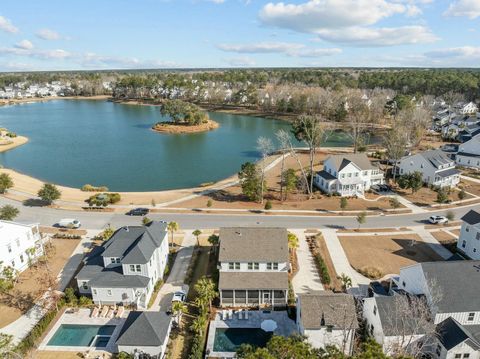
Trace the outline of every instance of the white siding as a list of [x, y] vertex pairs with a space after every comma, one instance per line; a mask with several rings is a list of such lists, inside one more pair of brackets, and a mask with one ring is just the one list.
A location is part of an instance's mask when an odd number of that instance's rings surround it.
[[461, 232], [457, 244], [457, 248], [464, 253], [471, 259], [476, 260], [480, 260], [480, 230], [479, 225], [469, 225], [464, 222], [461, 227]]

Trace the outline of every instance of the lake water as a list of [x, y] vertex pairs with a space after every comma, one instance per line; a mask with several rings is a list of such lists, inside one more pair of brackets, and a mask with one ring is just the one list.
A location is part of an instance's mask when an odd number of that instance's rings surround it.
[[[220, 113], [210, 113], [210, 117], [221, 125], [214, 131], [187, 135], [157, 133], [149, 129], [157, 122], [167, 120], [160, 115], [158, 107], [115, 104], [107, 101], [73, 100], [56, 100], [51, 101], [0, 107], [0, 126], [30, 138], [28, 143], [13, 150], [0, 154], [0, 164], [45, 181], [72, 187], [80, 187], [87, 183], [98, 186], [103, 185], [114, 191], [149, 191], [192, 187], [225, 178], [239, 171], [241, 163], [258, 160], [259, 154], [256, 150], [256, 142], [259, 135], [275, 139], [274, 133], [280, 129], [290, 130], [289, 124], [283, 121]], [[329, 146], [345, 146], [351, 144], [347, 135], [335, 132], [324, 145]]]

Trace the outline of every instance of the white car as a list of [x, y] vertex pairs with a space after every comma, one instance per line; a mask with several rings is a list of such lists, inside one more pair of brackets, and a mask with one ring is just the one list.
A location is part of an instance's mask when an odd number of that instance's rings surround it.
[[429, 218], [429, 222], [432, 224], [444, 224], [448, 223], [448, 219], [446, 217], [442, 216], [430, 216]]
[[186, 293], [182, 291], [178, 291], [176, 292], [175, 292], [172, 299], [172, 303], [177, 302], [185, 302], [186, 297]]
[[62, 219], [56, 224], [60, 227], [65, 228], [76, 229], [80, 227], [81, 225], [80, 221], [79, 220], [66, 218], [67, 219]]

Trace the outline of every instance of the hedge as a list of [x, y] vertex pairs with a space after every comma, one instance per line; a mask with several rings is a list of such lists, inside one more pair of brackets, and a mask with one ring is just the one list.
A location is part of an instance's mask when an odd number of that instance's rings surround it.
[[325, 262], [319, 253], [318, 252], [315, 256], [316, 261], [320, 275], [322, 284], [327, 284], [328, 286], [331, 282], [331, 279], [326, 265]]

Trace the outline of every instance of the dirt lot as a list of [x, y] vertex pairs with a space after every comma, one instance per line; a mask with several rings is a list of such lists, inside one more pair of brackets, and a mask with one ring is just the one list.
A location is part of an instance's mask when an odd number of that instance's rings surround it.
[[[443, 260], [429, 246], [421, 241], [420, 237], [414, 234], [402, 234], [404, 235], [384, 236], [339, 236], [340, 241], [345, 251], [351, 265], [357, 270], [367, 267], [376, 267], [382, 272], [382, 276], [388, 274], [398, 274], [401, 267], [411, 265], [420, 262]], [[411, 245], [414, 239], [415, 244]]]
[[442, 230], [439, 231], [431, 232], [432, 236], [433, 236], [444, 246], [449, 250], [451, 251], [455, 251], [456, 246], [457, 242], [457, 238]]
[[471, 193], [475, 195], [480, 196], [480, 184], [475, 182], [462, 179], [459, 186], [460, 186], [467, 192]]
[[[78, 352], [70, 352], [50, 351], [38, 351], [34, 353], [33, 352], [31, 357], [28, 358], [37, 359], [77, 359], [82, 358], [84, 353]], [[106, 354], [102, 358], [106, 359], [112, 358], [112, 355], [108, 353], [105, 352], [101, 352]], [[103, 354], [98, 354], [101, 359]], [[92, 352], [91, 357], [95, 357]]]
[[[403, 190], [399, 188], [396, 189], [399, 194], [405, 198], [418, 206], [427, 206], [432, 204], [436, 204], [437, 196], [437, 192], [434, 191], [427, 187], [423, 187], [416, 192], [412, 194], [411, 190]], [[450, 201], [459, 201], [458, 194], [459, 190], [453, 189], [449, 195]], [[465, 199], [472, 198], [468, 193]]]
[[[0, 295], [0, 329], [17, 319], [31, 307], [35, 300], [44, 293], [45, 289], [44, 279], [47, 271], [45, 264], [36, 264], [19, 275], [18, 282], [12, 290], [7, 294]], [[48, 266], [52, 274], [56, 276], [60, 273], [71, 254], [78, 244], [80, 240], [64, 239], [51, 239], [52, 246], [46, 246], [48, 261]]]

